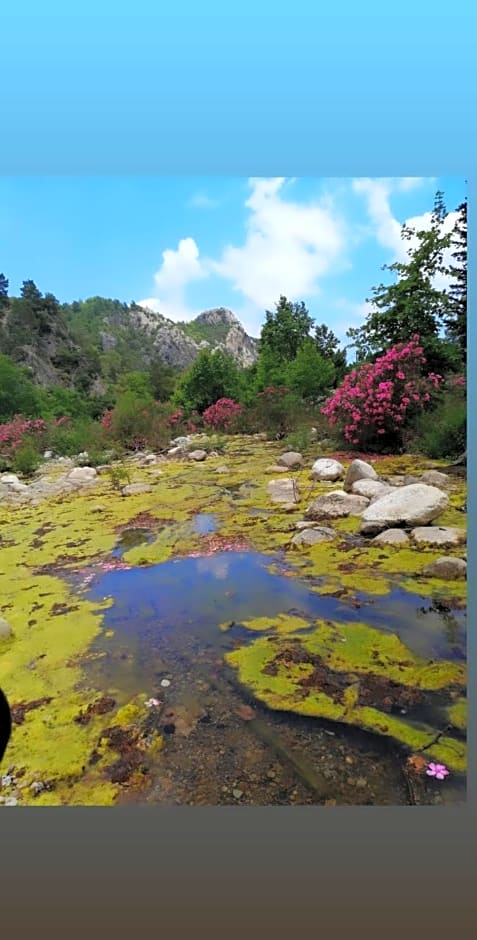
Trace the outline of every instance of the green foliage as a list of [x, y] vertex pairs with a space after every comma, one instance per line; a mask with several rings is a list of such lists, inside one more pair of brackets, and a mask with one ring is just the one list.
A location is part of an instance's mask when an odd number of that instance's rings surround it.
[[89, 416], [89, 404], [81, 394], [77, 391], [58, 386], [56, 386], [46, 389], [38, 389], [39, 409], [40, 416], [46, 420], [65, 416], [71, 418], [79, 418], [83, 419]]
[[293, 303], [289, 301], [282, 294], [274, 312], [266, 311], [266, 318], [261, 333], [261, 350], [266, 348], [272, 352], [279, 361], [290, 362], [296, 357], [298, 350], [309, 335], [313, 321], [304, 303]]
[[168, 401], [172, 398], [178, 378], [179, 373], [178, 370], [162, 362], [158, 359], [154, 359], [151, 363], [149, 369], [149, 381], [153, 396], [155, 400], [163, 402]]
[[465, 451], [467, 438], [467, 410], [465, 402], [454, 396], [448, 396], [431, 415], [426, 414], [417, 426], [417, 445], [422, 452], [432, 459], [445, 458], [451, 458], [459, 456]]
[[32, 441], [25, 439], [23, 443], [15, 450], [11, 465], [14, 472], [18, 472], [27, 475], [31, 474], [37, 469], [41, 462], [41, 457], [37, 449]]
[[240, 396], [241, 384], [239, 369], [233, 358], [220, 350], [212, 351], [202, 349], [188, 370], [181, 376], [176, 387], [173, 398], [174, 403], [183, 407], [190, 412], [195, 410], [201, 413], [208, 407], [221, 398], [231, 398], [235, 400]]
[[322, 324], [315, 327], [314, 341], [317, 348], [325, 360], [334, 364], [335, 374], [333, 384], [336, 387], [342, 380], [346, 372], [346, 351], [339, 348], [339, 341], [326, 324]]
[[450, 274], [452, 278], [449, 294], [448, 310], [444, 318], [448, 336], [459, 343], [462, 356], [465, 362], [467, 350], [467, 202], [465, 201], [458, 208], [458, 217], [451, 238], [451, 245], [454, 249], [452, 256], [455, 261], [450, 267]]
[[311, 339], [307, 338], [298, 350], [295, 357], [287, 366], [285, 372], [285, 384], [304, 400], [316, 400], [332, 387], [335, 377], [335, 367], [332, 360], [324, 358]]
[[305, 426], [302, 426], [287, 436], [286, 441], [287, 447], [291, 450], [299, 453], [304, 454], [311, 448], [313, 439], [309, 428]]
[[54, 425], [50, 428], [48, 436], [48, 447], [59, 456], [74, 456], [83, 452], [88, 452], [88, 463], [101, 463], [105, 445], [105, 436], [103, 430], [99, 424], [88, 418], [80, 418], [74, 422], [70, 422], [59, 425]]
[[152, 385], [148, 374], [142, 372], [135, 371], [125, 373], [121, 375], [116, 386], [116, 390], [119, 396], [125, 393], [131, 393], [137, 398], [143, 401], [153, 401], [153, 396]]
[[118, 490], [123, 486], [131, 482], [131, 477], [128, 468], [121, 464], [108, 466], [107, 473], [113, 489]]
[[450, 235], [443, 235], [443, 223], [447, 214], [441, 193], [437, 193], [429, 229], [417, 231], [406, 225], [401, 229], [404, 240], [416, 243], [408, 248], [408, 261], [385, 265], [384, 269], [395, 275], [395, 281], [389, 285], [382, 284], [373, 289], [371, 303], [372, 308], [363, 327], [349, 329], [347, 334], [355, 345], [359, 362], [370, 360], [392, 346], [407, 342], [412, 335], [419, 334], [429, 368], [436, 370], [437, 364], [433, 358], [440, 327], [449, 309], [447, 294], [435, 286], [435, 277], [446, 272], [443, 258], [445, 249], [449, 247]]
[[27, 417], [34, 417], [40, 414], [39, 405], [39, 394], [32, 382], [26, 370], [16, 365], [10, 357], [0, 354], [0, 422], [9, 420], [19, 413]]

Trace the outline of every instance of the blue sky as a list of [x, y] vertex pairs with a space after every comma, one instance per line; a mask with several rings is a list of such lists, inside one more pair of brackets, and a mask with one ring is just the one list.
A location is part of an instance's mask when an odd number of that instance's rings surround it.
[[10, 294], [18, 293], [23, 279], [32, 278], [42, 292], [52, 291], [62, 303], [98, 295], [146, 304], [174, 320], [189, 319], [209, 307], [227, 306], [240, 318], [249, 333], [258, 336], [266, 308], [272, 310], [281, 293], [293, 300], [304, 300], [317, 323], [326, 322], [344, 342], [347, 328], [362, 323], [371, 289], [386, 277], [380, 267], [406, 256], [399, 229], [404, 221], [427, 226], [436, 190], [443, 190], [451, 227], [455, 217], [453, 213], [467, 192], [463, 178], [316, 179], [197, 177], [42, 177], [0, 178], [0, 269], [10, 280]]

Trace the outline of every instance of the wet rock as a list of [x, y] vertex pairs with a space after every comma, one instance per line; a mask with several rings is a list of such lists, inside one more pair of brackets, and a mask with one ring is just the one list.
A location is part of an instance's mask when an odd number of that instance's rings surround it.
[[301, 454], [297, 452], [290, 451], [285, 453], [278, 458], [278, 465], [283, 466], [290, 469], [301, 467], [303, 464], [303, 458]]
[[445, 488], [453, 483], [450, 476], [437, 470], [428, 470], [423, 473], [421, 477], [421, 482], [427, 483], [439, 487]]
[[267, 485], [267, 490], [272, 502], [279, 503], [298, 503], [299, 495], [298, 487], [295, 480], [288, 478], [287, 479], [275, 480], [271, 480]]
[[381, 545], [402, 546], [409, 543], [409, 537], [403, 530], [398, 528], [396, 529], [390, 528], [377, 535], [372, 541], [376, 544]]
[[462, 529], [447, 527], [430, 526], [428, 527], [416, 527], [411, 532], [411, 538], [417, 545], [444, 546], [456, 546], [466, 542], [466, 532]]
[[349, 467], [343, 484], [345, 492], [353, 491], [353, 485], [359, 481], [364, 480], [378, 481], [378, 475], [373, 467], [368, 463], [359, 459], [354, 459]]
[[313, 528], [306, 528], [299, 532], [293, 537], [292, 542], [293, 544], [302, 545], [312, 545], [317, 544], [335, 539], [337, 535], [333, 529], [325, 527], [315, 527]]
[[399, 488], [372, 503], [362, 514], [361, 533], [367, 535], [375, 535], [386, 529], [394, 527], [424, 525], [431, 522], [445, 511], [449, 503], [447, 495], [437, 488], [424, 484], [419, 483]]
[[311, 475], [314, 480], [320, 481], [328, 481], [333, 482], [342, 478], [344, 474], [344, 468], [341, 463], [332, 459], [322, 458], [315, 461], [312, 467]]
[[143, 493], [152, 492], [153, 488], [150, 484], [144, 483], [134, 483], [124, 486], [121, 491], [123, 496], [137, 495]]
[[207, 457], [207, 453], [205, 450], [197, 449], [189, 453], [189, 459], [199, 462], [204, 461]]
[[95, 468], [87, 466], [76, 467], [71, 470], [67, 476], [67, 480], [74, 485], [86, 485], [94, 482], [97, 476], [97, 472]]
[[352, 484], [351, 492], [357, 495], [364, 496], [372, 501], [383, 496], [392, 491], [392, 489], [389, 485], [385, 484], [378, 480], [368, 479], [361, 479]]
[[0, 641], [4, 639], [10, 638], [13, 634], [12, 629], [8, 623], [4, 618], [0, 617]]
[[466, 578], [467, 564], [464, 560], [450, 556], [444, 556], [427, 565], [423, 570], [422, 574], [444, 580], [460, 580]]
[[369, 500], [361, 496], [346, 493], [342, 491], [338, 491], [316, 498], [307, 509], [305, 515], [306, 519], [318, 520], [326, 518], [343, 518], [350, 515], [360, 515], [365, 511], [369, 504]]

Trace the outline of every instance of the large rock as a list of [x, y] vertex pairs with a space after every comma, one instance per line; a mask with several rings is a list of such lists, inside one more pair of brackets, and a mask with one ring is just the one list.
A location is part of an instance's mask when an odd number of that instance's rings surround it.
[[207, 458], [207, 452], [202, 449], [196, 449], [198, 450], [191, 451], [188, 455], [190, 459], [198, 462], [203, 461]]
[[411, 527], [423, 525], [431, 522], [445, 511], [449, 503], [447, 495], [437, 488], [424, 484], [419, 483], [400, 487], [369, 505], [362, 514], [361, 533], [367, 535], [375, 535], [384, 530], [389, 528], [406, 526]]
[[297, 452], [290, 451], [285, 453], [278, 458], [278, 465], [283, 466], [290, 469], [301, 467], [303, 464], [303, 458], [301, 454]]
[[329, 481], [333, 482], [341, 479], [344, 474], [344, 468], [341, 463], [333, 459], [321, 458], [314, 462], [311, 473], [313, 479], [319, 481]]
[[9, 639], [12, 635], [12, 630], [8, 622], [4, 618], [0, 616], [0, 641], [4, 639]]
[[403, 529], [387, 529], [371, 540], [378, 545], [386, 545], [402, 547], [410, 542], [409, 537]]
[[448, 527], [430, 526], [425, 527], [416, 527], [411, 532], [411, 537], [414, 542], [419, 545], [442, 546], [456, 546], [466, 542], [466, 532], [462, 529]]
[[71, 470], [67, 477], [67, 480], [74, 485], [86, 485], [94, 482], [97, 476], [97, 472], [95, 468], [87, 466], [82, 467], [77, 467]]
[[440, 487], [445, 488], [452, 483], [450, 476], [437, 470], [429, 470], [421, 475], [421, 482]]
[[342, 518], [351, 515], [361, 515], [369, 504], [369, 500], [364, 497], [352, 494], [348, 494], [342, 491], [338, 491], [316, 498], [306, 510], [305, 515], [307, 519], [317, 520], [329, 518]]
[[326, 527], [315, 527], [311, 528], [306, 528], [298, 532], [292, 539], [292, 543], [296, 545], [312, 545], [333, 540], [337, 537], [337, 533], [333, 529]]
[[348, 469], [344, 482], [344, 490], [347, 492], [353, 491], [353, 485], [359, 481], [364, 480], [378, 480], [378, 475], [372, 466], [366, 462], [359, 459], [353, 460]]
[[357, 495], [364, 496], [372, 501], [382, 497], [393, 490], [392, 488], [379, 480], [369, 479], [361, 479], [352, 484], [351, 492]]
[[285, 479], [271, 480], [267, 485], [267, 489], [272, 502], [289, 504], [298, 502], [299, 498], [299, 493], [296, 481], [290, 478], [283, 478]]
[[450, 556], [444, 556], [427, 565], [421, 573], [430, 577], [438, 578], [444, 580], [460, 580], [466, 578], [467, 564], [464, 560]]
[[153, 488], [150, 484], [137, 482], [139, 483], [134, 483], [124, 486], [121, 491], [124, 496], [136, 495], [144, 493], [152, 492]]

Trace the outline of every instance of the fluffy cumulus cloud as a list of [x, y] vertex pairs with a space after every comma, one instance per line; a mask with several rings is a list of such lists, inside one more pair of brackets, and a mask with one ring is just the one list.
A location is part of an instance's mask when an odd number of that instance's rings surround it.
[[219, 260], [212, 263], [213, 271], [229, 281], [245, 303], [250, 303], [261, 309], [270, 307], [281, 293], [293, 300], [314, 296], [319, 292], [321, 279], [339, 262], [345, 247], [345, 226], [331, 208], [318, 203], [302, 204], [286, 198], [283, 193], [285, 178], [250, 179], [251, 193], [246, 202], [249, 215], [245, 240], [241, 246], [228, 245]]
[[197, 313], [186, 306], [186, 289], [192, 281], [212, 275], [227, 281], [237, 295], [237, 313], [256, 328], [263, 317], [263, 309], [272, 307], [282, 293], [294, 301], [319, 294], [321, 279], [343, 262], [346, 243], [346, 228], [344, 222], [334, 210], [329, 198], [322, 204], [317, 202], [305, 204], [286, 198], [285, 178], [259, 179], [253, 178], [249, 180], [250, 193], [245, 203], [247, 217], [245, 237], [242, 244], [226, 246], [219, 258], [200, 258], [198, 246], [192, 238], [183, 239], [176, 250], [165, 250], [160, 268], [155, 277], [157, 295], [140, 302], [145, 305], [175, 320], [188, 319]]
[[156, 296], [140, 301], [140, 305], [162, 313], [166, 317], [176, 321], [189, 319], [195, 313], [189, 309], [186, 300], [186, 290], [189, 284], [207, 276], [207, 271], [200, 260], [198, 246], [192, 237], [181, 239], [176, 250], [168, 249], [162, 253], [162, 263], [154, 278], [157, 292]]
[[[408, 241], [402, 238], [402, 223], [395, 218], [391, 206], [392, 195], [397, 192], [407, 192], [430, 180], [412, 177], [397, 179], [357, 179], [353, 181], [354, 192], [364, 197], [369, 220], [371, 224], [370, 233], [383, 247], [389, 250], [389, 264], [396, 261], [405, 262], [408, 256], [408, 251], [416, 246], [418, 238], [412, 238]], [[418, 216], [411, 217], [405, 220], [407, 226], [416, 231], [425, 231], [431, 227], [432, 213], [427, 212]], [[458, 214], [451, 211], [445, 218], [442, 229], [443, 234], [448, 234], [453, 230]], [[436, 280], [436, 285], [441, 289], [447, 285], [448, 279], [440, 275]], [[444, 254], [445, 265], [451, 262], [451, 249]]]

